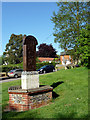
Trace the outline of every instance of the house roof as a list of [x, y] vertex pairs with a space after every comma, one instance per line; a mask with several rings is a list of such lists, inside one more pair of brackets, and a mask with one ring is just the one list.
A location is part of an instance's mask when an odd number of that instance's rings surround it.
[[41, 61], [40, 62], [46, 61], [50, 61], [54, 60], [54, 58], [50, 58], [44, 57], [39, 57], [37, 58]]

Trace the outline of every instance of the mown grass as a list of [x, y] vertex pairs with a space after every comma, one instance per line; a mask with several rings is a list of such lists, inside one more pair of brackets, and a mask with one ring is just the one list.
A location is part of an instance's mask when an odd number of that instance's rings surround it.
[[[10, 118], [13, 119], [15, 118], [18, 119], [20, 118], [26, 120], [24, 119], [37, 118], [56, 118], [54, 119], [61, 118], [81, 118], [88, 119], [88, 69], [83, 67], [78, 68], [70, 69], [66, 70], [62, 70], [55, 72], [43, 75], [40, 75], [40, 84], [43, 85], [49, 85], [53, 87], [53, 99], [51, 103], [49, 105], [45, 106], [35, 109], [23, 112], [5, 112], [3, 111], [2, 118], [6, 120], [6, 119], [9, 120]], [[20, 85], [20, 80], [16, 81], [13, 81], [5, 83], [2, 84], [2, 103], [3, 109], [8, 103], [9, 98], [8, 95], [8, 87], [15, 85]]]

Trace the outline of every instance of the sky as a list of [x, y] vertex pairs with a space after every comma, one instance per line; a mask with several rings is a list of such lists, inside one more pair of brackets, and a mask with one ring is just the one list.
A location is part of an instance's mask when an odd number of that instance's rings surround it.
[[58, 11], [58, 8], [56, 2], [2, 2], [2, 52], [0, 54], [3, 54], [4, 50], [5, 52], [5, 47], [6, 45], [9, 41], [11, 34], [15, 34], [17, 35], [22, 34], [22, 35], [26, 34], [28, 37], [28, 35], [32, 35], [37, 38], [38, 43], [37, 48], [40, 44], [44, 43], [48, 44], [46, 45], [52, 44], [52, 45], [56, 50], [58, 55], [60, 55], [61, 50], [62, 51], [59, 47], [59, 45], [58, 43], [54, 43], [54, 39], [55, 37], [53, 36], [54, 30], [53, 31], [54, 25], [54, 23], [50, 20], [53, 15], [53, 11]]

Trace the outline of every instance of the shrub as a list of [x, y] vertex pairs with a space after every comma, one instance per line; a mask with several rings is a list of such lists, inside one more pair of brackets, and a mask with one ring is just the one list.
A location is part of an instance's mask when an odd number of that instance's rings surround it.
[[22, 69], [23, 67], [23, 63], [19, 64], [14, 64], [4, 65], [0, 66], [0, 67], [3, 73], [4, 72], [8, 72], [13, 69]]
[[[19, 63], [21, 64], [14, 64], [4, 65], [0, 66], [0, 67], [3, 73], [4, 72], [8, 72], [13, 69], [23, 69], [23, 63]], [[36, 70], [40, 69], [42, 66], [47, 65], [51, 65], [55, 66], [55, 62], [49, 63], [50, 62], [45, 62], [43, 63], [36, 63]]]
[[55, 64], [57, 63], [53, 62], [51, 63], [47, 62], [43, 62], [45, 63], [36, 63], [36, 70], [40, 69], [42, 66], [47, 65], [53, 65], [55, 68]]

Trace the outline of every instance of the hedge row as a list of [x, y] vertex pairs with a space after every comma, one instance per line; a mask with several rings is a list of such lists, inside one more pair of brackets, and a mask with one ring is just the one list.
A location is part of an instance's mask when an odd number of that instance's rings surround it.
[[1, 70], [3, 71], [1, 72], [7, 72], [14, 69], [18, 69], [22, 67], [14, 66], [2, 66]]
[[42, 66], [47, 65], [53, 65], [55, 68], [55, 64], [57, 63], [53, 62], [51, 63], [47, 62], [43, 62], [45, 63], [36, 63], [36, 70], [40, 69]]
[[4, 65], [0, 66], [2, 72], [7, 72], [13, 69], [22, 69], [23, 67], [23, 63], [19, 64], [14, 64]]
[[[14, 64], [7, 65], [4, 65], [0, 66], [1, 71], [3, 72], [7, 72], [13, 69], [23, 69], [23, 63], [19, 64], [12, 65]], [[43, 66], [46, 65], [51, 65], [55, 66], [55, 62], [50, 63], [46, 62], [44, 63], [36, 63], [36, 70], [37, 70]]]

